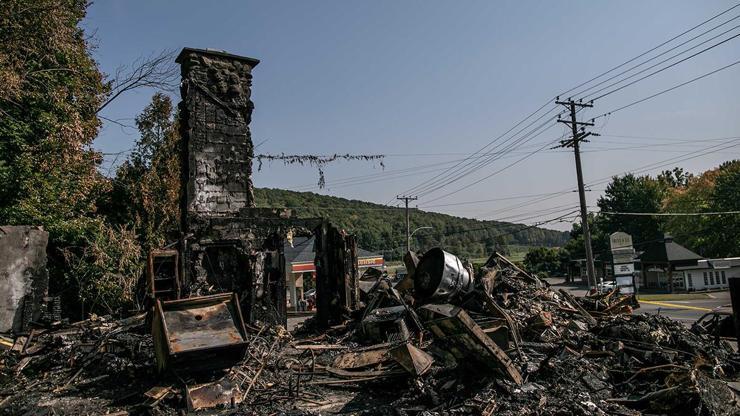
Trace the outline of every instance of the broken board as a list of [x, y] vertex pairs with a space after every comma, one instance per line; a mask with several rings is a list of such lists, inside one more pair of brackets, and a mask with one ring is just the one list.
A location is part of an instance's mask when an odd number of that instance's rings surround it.
[[422, 306], [422, 308], [431, 318], [425, 323], [436, 338], [441, 340], [449, 347], [449, 351], [462, 363], [469, 362], [476, 362], [494, 370], [501, 372], [517, 384], [522, 384], [522, 376], [509, 357], [473, 320], [463, 309], [448, 304]]

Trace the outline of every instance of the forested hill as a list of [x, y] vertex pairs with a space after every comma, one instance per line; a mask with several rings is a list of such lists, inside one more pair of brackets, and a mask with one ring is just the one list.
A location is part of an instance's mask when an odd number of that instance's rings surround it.
[[[358, 237], [358, 244], [365, 249], [384, 253], [389, 258], [397, 258], [401, 250], [405, 250], [405, 217], [403, 208], [390, 208], [382, 205], [361, 201], [321, 195], [309, 192], [297, 192], [278, 189], [256, 188], [255, 193], [257, 207], [276, 207], [293, 208], [294, 213], [298, 218], [324, 217]], [[455, 254], [468, 257], [480, 257], [488, 255], [495, 248], [507, 245], [544, 246], [562, 246], [569, 237], [568, 233], [540, 228], [529, 228], [525, 225], [493, 221], [483, 221], [424, 211], [414, 209], [411, 215], [411, 230], [420, 227], [432, 227], [431, 231], [427, 229], [418, 231], [413, 237], [412, 246], [418, 250], [424, 250], [438, 245]]]

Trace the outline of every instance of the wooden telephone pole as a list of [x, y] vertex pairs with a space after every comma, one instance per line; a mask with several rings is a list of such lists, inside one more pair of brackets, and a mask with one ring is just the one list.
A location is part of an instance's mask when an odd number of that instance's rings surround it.
[[560, 147], [572, 147], [574, 150], [580, 206], [580, 210], [586, 257], [587, 274], [589, 287], [592, 288], [596, 286], [596, 278], [590, 231], [584, 187], [580, 154], [579, 143], [583, 141], [590, 136], [597, 136], [598, 134], [589, 132], [585, 132], [585, 126], [593, 126], [595, 123], [585, 122], [579, 122], [576, 118], [577, 108], [593, 107], [593, 103], [588, 103], [576, 102], [571, 99], [564, 101], [557, 99], [556, 104], [564, 105], [570, 112], [570, 120], [558, 118], [557, 121], [571, 126], [572, 136], [570, 139], [561, 141]]
[[409, 202], [419, 199], [417, 197], [401, 196], [397, 196], [397, 200], [403, 200], [405, 203], [406, 228], [407, 253], [411, 247], [410, 234], [410, 223]]

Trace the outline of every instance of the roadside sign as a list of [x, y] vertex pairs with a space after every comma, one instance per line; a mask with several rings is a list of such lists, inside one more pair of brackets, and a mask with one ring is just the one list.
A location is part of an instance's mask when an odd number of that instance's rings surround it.
[[612, 251], [619, 248], [628, 248], [632, 249], [633, 245], [632, 238], [629, 234], [622, 232], [615, 232], [610, 235], [610, 246]]
[[614, 264], [614, 275], [617, 276], [627, 275], [631, 277], [634, 272], [634, 263], [626, 263], [622, 264]]
[[634, 258], [634, 253], [630, 251], [631, 252], [623, 253], [613, 253], [612, 255], [613, 263], [616, 264], [625, 264], [629, 263], [633, 264]]
[[634, 286], [630, 285], [631, 286], [619, 286], [620, 292], [624, 294], [631, 294], [635, 293], [634, 290]]
[[636, 292], [634, 284], [634, 275], [635, 271], [634, 262], [634, 249], [631, 235], [623, 232], [615, 232], [610, 235], [610, 243], [613, 265], [613, 270], [617, 286], [622, 293], [628, 294], [632, 294]]

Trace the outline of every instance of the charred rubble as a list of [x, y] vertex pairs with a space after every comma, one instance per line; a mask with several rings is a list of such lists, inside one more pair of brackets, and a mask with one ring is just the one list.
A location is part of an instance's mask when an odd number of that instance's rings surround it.
[[[738, 415], [738, 358], [728, 343], [700, 328], [694, 332], [667, 317], [631, 314], [639, 306], [634, 296], [615, 291], [578, 298], [554, 288], [495, 252], [479, 270], [438, 247], [419, 255], [410, 251], [404, 258], [408, 275], [400, 281], [380, 273], [358, 275], [357, 244], [353, 236], [322, 219], [295, 219], [289, 210], [255, 208], [251, 179], [253, 149], [249, 127], [253, 105], [251, 101], [251, 71], [260, 61], [219, 51], [185, 48], [177, 59], [182, 69], [182, 235], [174, 245], [149, 253], [145, 283], [145, 310], [123, 319], [97, 315], [73, 324], [59, 320], [57, 303], [47, 297], [44, 272], [36, 283], [16, 275], [31, 308], [17, 323], [14, 314], [6, 313], [5, 326], [13, 329], [12, 337], [0, 336], [0, 415], [168, 415], [185, 414], [262, 415], [271, 414], [302, 415], [335, 413], [373, 415], [498, 415], [643, 414]], [[298, 235], [315, 235], [316, 314], [291, 334], [287, 329], [284, 242]]]
[[221, 346], [187, 351], [189, 342], [197, 343], [198, 331], [188, 334], [190, 324], [174, 315], [165, 317], [183, 350], [171, 361], [160, 356], [156, 311], [119, 320], [99, 316], [74, 324], [33, 330], [27, 337], [18, 337], [2, 359], [0, 401], [1, 414], [177, 414], [186, 410], [230, 415], [351, 413], [371, 415], [538, 414], [641, 414], [732, 415], [738, 412], [736, 384], [740, 362], [729, 344], [662, 316], [631, 314], [638, 305], [632, 295], [620, 295], [617, 291], [580, 298], [555, 290], [495, 252], [478, 272], [449, 253], [434, 248], [422, 256], [407, 256], [412, 274], [400, 282], [383, 275], [367, 290], [358, 290], [357, 309], [345, 308], [342, 316], [327, 327], [320, 319], [311, 319], [291, 335], [280, 324], [242, 322], [236, 296], [216, 295], [164, 303], [165, 313], [211, 313], [201, 318], [209, 323], [211, 340], [235, 330], [238, 340], [234, 355], [226, 354]]

